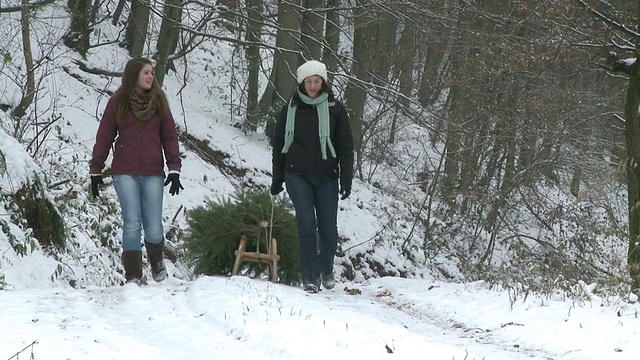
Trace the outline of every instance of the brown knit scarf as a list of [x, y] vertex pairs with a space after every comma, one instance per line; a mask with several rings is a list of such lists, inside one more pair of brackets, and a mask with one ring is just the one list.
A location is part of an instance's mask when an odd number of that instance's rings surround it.
[[134, 115], [139, 121], [138, 127], [143, 128], [156, 111], [156, 98], [152, 96], [150, 92], [142, 92], [144, 93], [133, 92], [129, 100], [129, 104]]

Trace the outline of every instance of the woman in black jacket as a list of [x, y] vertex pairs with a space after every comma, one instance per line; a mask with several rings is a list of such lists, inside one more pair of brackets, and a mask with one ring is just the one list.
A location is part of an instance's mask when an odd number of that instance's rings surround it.
[[353, 140], [347, 113], [342, 103], [336, 99], [327, 83], [327, 75], [326, 66], [319, 61], [309, 60], [297, 69], [297, 77], [298, 87], [288, 104], [284, 106], [278, 118], [273, 145], [273, 175], [270, 194], [276, 195], [283, 190], [283, 183], [286, 183], [287, 192], [295, 208], [298, 229], [300, 260], [304, 290], [310, 293], [318, 293], [321, 283], [327, 290], [335, 287], [335, 278], [333, 272], [333, 264], [337, 246], [337, 222], [338, 194], [344, 200], [350, 195], [353, 175]]

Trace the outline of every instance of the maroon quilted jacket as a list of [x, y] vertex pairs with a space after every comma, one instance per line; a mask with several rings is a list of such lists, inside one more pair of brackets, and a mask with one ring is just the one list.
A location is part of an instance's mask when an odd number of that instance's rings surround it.
[[164, 156], [166, 156], [166, 164], [170, 172], [181, 172], [181, 159], [179, 155], [179, 148], [178, 137], [175, 122], [170, 112], [163, 117], [156, 114], [141, 128], [138, 120], [130, 110], [126, 116], [124, 123], [116, 123], [116, 102], [113, 95], [109, 100], [100, 122], [90, 164], [90, 174], [101, 174], [113, 143], [115, 139], [114, 153], [111, 168], [114, 175], [124, 174], [133, 175], [155, 175], [164, 176]]

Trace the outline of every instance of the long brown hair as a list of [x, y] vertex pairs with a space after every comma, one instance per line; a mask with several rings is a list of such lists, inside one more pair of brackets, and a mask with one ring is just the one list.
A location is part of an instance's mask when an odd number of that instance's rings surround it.
[[[149, 59], [143, 58], [133, 58], [127, 62], [122, 77], [122, 84], [114, 94], [116, 101], [116, 121], [123, 122], [127, 114], [130, 109], [129, 100], [133, 93], [136, 91], [139, 75], [145, 65], [153, 65]], [[154, 80], [151, 89], [147, 90], [155, 100], [156, 106], [156, 114], [163, 116], [168, 112], [169, 106], [166, 95], [157, 83], [154, 75]]]

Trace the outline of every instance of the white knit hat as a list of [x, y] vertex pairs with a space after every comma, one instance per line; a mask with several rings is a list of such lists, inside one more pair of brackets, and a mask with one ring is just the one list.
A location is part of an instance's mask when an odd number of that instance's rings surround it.
[[327, 82], [327, 72], [325, 64], [319, 61], [314, 60], [310, 60], [301, 65], [297, 70], [297, 80], [298, 84], [302, 83], [306, 77], [317, 75], [322, 77], [325, 83]]

